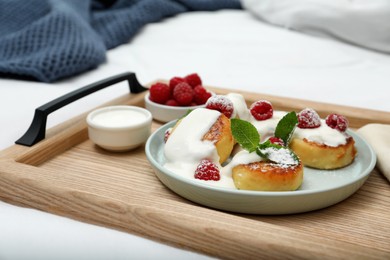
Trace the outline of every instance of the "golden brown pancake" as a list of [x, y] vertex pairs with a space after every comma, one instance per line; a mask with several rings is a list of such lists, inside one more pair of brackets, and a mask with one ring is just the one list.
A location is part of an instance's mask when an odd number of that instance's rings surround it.
[[301, 160], [304, 165], [310, 167], [320, 169], [335, 169], [339, 168], [344, 167], [352, 163], [357, 153], [356, 149], [354, 145], [355, 143], [353, 137], [348, 137], [346, 144], [335, 147], [330, 146], [309, 141], [307, 139], [303, 139], [293, 138], [290, 144], [290, 147]]
[[293, 191], [299, 188], [303, 180], [303, 166], [301, 162], [296, 165], [282, 165], [266, 161], [261, 161], [248, 164], [243, 164], [236, 166], [232, 169], [232, 175], [234, 183], [237, 189], [244, 190], [267, 191]]

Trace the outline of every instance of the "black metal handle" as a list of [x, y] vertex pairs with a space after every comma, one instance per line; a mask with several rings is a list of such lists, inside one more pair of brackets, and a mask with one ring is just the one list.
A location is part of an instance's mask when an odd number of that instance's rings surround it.
[[137, 79], [135, 73], [127, 72], [96, 82], [71, 92], [60, 97], [41, 106], [36, 108], [33, 120], [29, 128], [23, 136], [14, 143], [27, 146], [31, 146], [44, 139], [45, 137], [47, 117], [49, 114], [79, 99], [97, 91], [122, 81], [127, 80], [129, 84], [130, 92], [133, 93], [139, 93], [148, 89], [140, 84]]

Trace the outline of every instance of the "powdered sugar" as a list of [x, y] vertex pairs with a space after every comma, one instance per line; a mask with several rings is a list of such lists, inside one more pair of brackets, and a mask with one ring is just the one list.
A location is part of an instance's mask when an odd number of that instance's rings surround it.
[[266, 147], [268, 148], [266, 148], [261, 150], [261, 154], [262, 153], [267, 156], [268, 159], [282, 166], [286, 166], [297, 165], [299, 164], [299, 162], [289, 149], [285, 148]]
[[216, 95], [211, 97], [210, 97], [206, 103], [206, 108], [219, 111], [219, 112], [223, 113], [226, 117], [231, 118], [233, 114], [234, 110], [234, 106], [232, 101], [226, 97], [221, 95]]
[[321, 120], [322, 122], [320, 127], [313, 129], [308, 129], [296, 128], [293, 135], [293, 138], [304, 139], [309, 140], [307, 141], [315, 142], [320, 144], [324, 144], [331, 147], [337, 147], [337, 146], [346, 144], [348, 135], [347, 137], [346, 133], [345, 133], [329, 127], [323, 120]]
[[321, 121], [319, 116], [317, 113], [317, 112], [310, 108], [305, 108], [297, 115], [298, 119], [298, 127], [301, 128], [316, 128], [321, 126]]

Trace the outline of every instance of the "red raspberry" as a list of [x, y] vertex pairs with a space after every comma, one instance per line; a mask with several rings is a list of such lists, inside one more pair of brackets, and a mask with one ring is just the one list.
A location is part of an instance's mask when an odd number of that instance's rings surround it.
[[195, 87], [199, 85], [202, 85], [202, 83], [201, 79], [198, 74], [194, 73], [189, 75], [188, 75], [184, 78], [185, 80], [190, 86]]
[[268, 119], [272, 117], [273, 115], [273, 109], [272, 105], [269, 101], [265, 100], [261, 100], [254, 102], [250, 107], [250, 111], [252, 115], [256, 120], [260, 121]]
[[172, 106], [179, 106], [178, 102], [177, 101], [173, 99], [169, 99], [166, 103], [165, 101], [165, 105]]
[[174, 77], [170, 79], [169, 84], [169, 86], [170, 88], [172, 94], [176, 85], [182, 82], [185, 82], [185, 79], [180, 77]]
[[211, 161], [207, 159], [203, 159], [197, 167], [197, 168], [195, 171], [194, 177], [197, 179], [204, 180], [208, 181], [209, 180], [217, 181], [220, 180], [220, 173], [218, 168], [216, 164], [215, 164]]
[[193, 89], [194, 91], [194, 100], [196, 104], [200, 105], [205, 104], [210, 97], [211, 97], [211, 93], [206, 90], [203, 86], [199, 85]]
[[318, 116], [317, 112], [310, 108], [306, 108], [299, 112], [297, 116], [298, 118], [298, 127], [301, 128], [305, 129], [306, 128], [316, 128], [320, 127], [321, 123], [321, 121], [319, 115]]
[[348, 127], [349, 122], [348, 122], [347, 118], [341, 115], [335, 114], [331, 114], [326, 117], [325, 121], [328, 126], [341, 132], [345, 132]]
[[171, 97], [171, 94], [170, 89], [168, 85], [163, 83], [154, 83], [150, 88], [150, 94], [149, 99], [154, 102], [161, 104], [163, 104], [168, 101]]
[[169, 128], [165, 131], [164, 136], [164, 142], [166, 143], [171, 133], [172, 129], [173, 128]]
[[209, 98], [206, 103], [206, 108], [219, 111], [219, 112], [223, 113], [226, 117], [231, 118], [232, 114], [233, 114], [234, 108], [232, 101], [226, 97], [221, 95], [216, 95]]
[[285, 146], [284, 141], [280, 138], [273, 136], [274, 137], [270, 137], [269, 140], [272, 144], [276, 144], [281, 146]]
[[173, 96], [176, 101], [182, 106], [187, 106], [191, 104], [193, 100], [194, 95], [192, 87], [187, 83], [186, 82], [182, 82], [178, 84], [177, 84], [175, 88], [174, 89]]

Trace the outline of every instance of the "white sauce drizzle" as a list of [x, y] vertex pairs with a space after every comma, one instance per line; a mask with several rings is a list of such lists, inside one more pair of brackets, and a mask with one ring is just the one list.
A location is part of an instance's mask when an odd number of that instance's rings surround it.
[[246, 103], [244, 98], [241, 94], [235, 93], [230, 93], [226, 95], [227, 98], [232, 101], [234, 109], [233, 113], [232, 118], [239, 118], [246, 121], [250, 120], [251, 115], [249, 111]]

